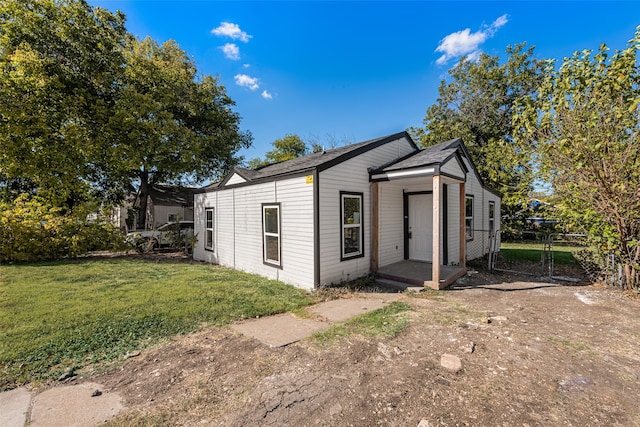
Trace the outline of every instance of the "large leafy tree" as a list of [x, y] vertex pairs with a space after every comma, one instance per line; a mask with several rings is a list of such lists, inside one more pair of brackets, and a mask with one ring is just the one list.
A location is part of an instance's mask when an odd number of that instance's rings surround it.
[[547, 65], [547, 76], [537, 97], [523, 98], [518, 106], [517, 125], [525, 142], [536, 138], [539, 143], [542, 168], [546, 180], [552, 184], [555, 195], [561, 200], [559, 207], [574, 226], [582, 228], [599, 243], [593, 247], [606, 250], [614, 249], [618, 260], [623, 267], [622, 286], [636, 289], [640, 284], [640, 114], [638, 108], [640, 101], [640, 71], [637, 54], [640, 47], [640, 26], [627, 48], [610, 55], [606, 45], [602, 45], [597, 53], [587, 50], [575, 53], [572, 57], [566, 58], [557, 70], [551, 60]]
[[507, 57], [506, 62], [501, 62], [499, 57], [482, 53], [476, 61], [464, 58], [448, 71], [449, 77], [440, 83], [438, 101], [427, 109], [423, 127], [411, 130], [421, 145], [428, 146], [451, 139], [461, 137], [468, 148], [481, 176], [487, 183], [503, 193], [503, 206], [514, 211], [520, 209], [525, 202], [533, 181], [533, 154], [529, 141], [514, 140], [512, 117], [515, 101], [521, 97], [535, 93], [543, 77], [543, 62], [534, 58], [534, 48], [523, 43], [506, 49]]
[[151, 39], [136, 40], [126, 31], [124, 15], [89, 6], [84, 0], [5, 0], [0, 5], [0, 178], [1, 194], [10, 197], [18, 191], [36, 192], [55, 206], [72, 207], [92, 198], [117, 202], [131, 189], [139, 187], [143, 201], [152, 184], [159, 182], [182, 183], [207, 179], [224, 173], [240, 160], [236, 155], [238, 150], [251, 144], [251, 135], [239, 129], [239, 115], [232, 110], [234, 104], [223, 87], [212, 76], [199, 76], [193, 60], [172, 41], [160, 45]]
[[4, 0], [0, 6], [0, 183], [15, 187], [38, 187], [38, 192], [56, 205], [72, 207], [85, 199], [88, 193], [105, 183], [102, 154], [109, 136], [103, 131], [118, 96], [123, 60], [123, 51], [127, 38], [123, 15], [111, 13], [103, 9], [90, 7], [85, 1], [61, 0]]
[[147, 196], [153, 185], [160, 182], [177, 184], [192, 181], [196, 182], [222, 175], [241, 160], [235, 155], [239, 149], [250, 146], [251, 134], [239, 130], [240, 116], [232, 110], [234, 103], [227, 95], [225, 89], [211, 76], [197, 77], [197, 69], [192, 59], [172, 40], [161, 44], [148, 39], [132, 41], [132, 48], [125, 52], [126, 67], [121, 90], [111, 122], [111, 133], [114, 137], [109, 162], [118, 168], [113, 170], [121, 177], [116, 181], [139, 186], [139, 194], [141, 202], [138, 228], [144, 228]]

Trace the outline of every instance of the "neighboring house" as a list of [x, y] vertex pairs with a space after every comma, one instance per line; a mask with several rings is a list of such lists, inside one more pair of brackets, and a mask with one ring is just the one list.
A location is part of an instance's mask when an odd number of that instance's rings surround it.
[[[222, 181], [203, 189], [195, 197], [195, 228], [198, 238], [193, 258], [261, 275], [307, 289], [354, 279], [372, 272], [435, 288], [444, 288], [466, 272], [465, 261], [483, 256], [489, 250], [489, 236], [499, 230], [501, 196], [484, 186], [461, 140], [453, 140], [420, 150], [406, 131], [380, 138], [313, 154], [253, 170], [236, 168]], [[420, 277], [406, 277], [411, 269]]]
[[[168, 222], [174, 222], [180, 220], [189, 221], [193, 221], [194, 217], [194, 193], [199, 189], [186, 187], [177, 187], [157, 184], [153, 185], [147, 200], [146, 230], [154, 229]], [[120, 226], [128, 231], [134, 231], [136, 228], [138, 211], [140, 205], [140, 201], [138, 195], [123, 206], [118, 209], [118, 213], [120, 220]]]

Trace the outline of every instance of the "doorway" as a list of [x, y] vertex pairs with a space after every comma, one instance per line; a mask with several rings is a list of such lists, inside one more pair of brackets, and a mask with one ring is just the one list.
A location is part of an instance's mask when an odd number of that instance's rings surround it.
[[406, 201], [405, 220], [405, 236], [406, 246], [405, 259], [420, 261], [432, 261], [433, 249], [432, 241], [433, 237], [433, 201], [431, 192], [426, 192], [422, 193], [405, 193]]

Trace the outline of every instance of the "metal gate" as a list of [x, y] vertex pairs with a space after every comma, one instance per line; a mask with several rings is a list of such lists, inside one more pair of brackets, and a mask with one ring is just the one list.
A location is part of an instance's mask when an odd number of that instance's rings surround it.
[[[497, 230], [490, 238], [488, 261], [488, 267], [490, 271], [497, 271], [524, 274], [556, 280], [561, 280], [573, 282], [580, 282], [586, 279], [583, 263], [578, 253], [586, 248], [586, 234], [567, 234], [526, 231], [521, 232], [520, 236], [512, 241], [502, 242], [501, 230]], [[510, 232], [510, 237], [514, 237], [514, 233]]]

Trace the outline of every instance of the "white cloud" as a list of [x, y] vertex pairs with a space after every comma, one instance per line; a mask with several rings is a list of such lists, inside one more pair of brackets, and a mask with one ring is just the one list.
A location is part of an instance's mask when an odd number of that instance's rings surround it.
[[243, 68], [250, 68], [250, 64], [249, 63], [245, 63], [244, 65], [243, 63]]
[[224, 52], [226, 58], [233, 60], [239, 60], [240, 58], [240, 53], [239, 48], [236, 44], [232, 43], [228, 43], [224, 45], [219, 48]]
[[498, 29], [504, 25], [508, 22], [508, 19], [506, 14], [504, 14], [496, 19], [492, 24], [490, 27], [493, 28], [494, 32]]
[[266, 99], [272, 99], [272, 94], [270, 93], [266, 90], [264, 90], [261, 94], [262, 97]]
[[246, 87], [253, 91], [259, 88], [259, 81], [257, 78], [251, 77], [245, 74], [237, 74], [234, 78], [236, 84], [242, 87]]
[[481, 53], [479, 46], [495, 34], [498, 29], [505, 25], [509, 21], [506, 14], [499, 17], [491, 24], [476, 32], [472, 33], [469, 28], [449, 34], [441, 40], [435, 51], [444, 53], [435, 61], [439, 65], [445, 64], [451, 59], [466, 55], [471, 59], [476, 59]]
[[214, 35], [224, 37], [229, 37], [235, 40], [239, 40], [243, 42], [247, 43], [252, 36], [241, 30], [238, 24], [226, 22], [222, 22], [219, 26], [211, 31]]

